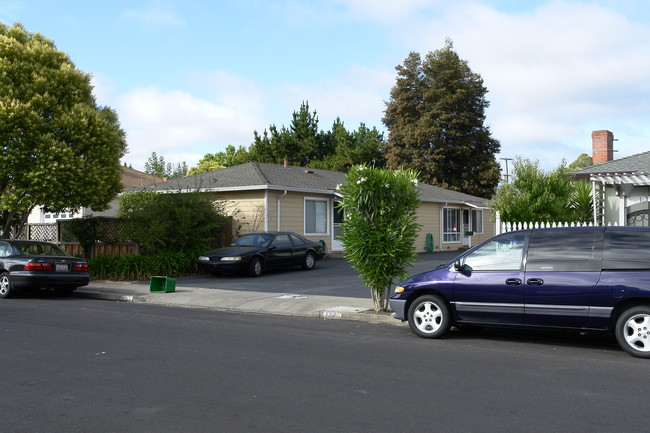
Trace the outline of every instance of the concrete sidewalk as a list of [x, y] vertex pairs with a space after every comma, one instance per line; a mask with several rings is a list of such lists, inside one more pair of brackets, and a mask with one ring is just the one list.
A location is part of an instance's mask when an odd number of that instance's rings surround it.
[[384, 323], [402, 326], [407, 325], [395, 319], [388, 313], [380, 313], [373, 311], [373, 304], [369, 294], [368, 299], [358, 298], [310, 295], [299, 295], [288, 293], [278, 293], [239, 291], [218, 289], [176, 286], [174, 292], [164, 293], [151, 293], [149, 282], [129, 282], [91, 281], [89, 285], [75, 290], [75, 296], [124, 302], [143, 303], [177, 307], [196, 308], [235, 312], [267, 314], [362, 321], [372, 323]]

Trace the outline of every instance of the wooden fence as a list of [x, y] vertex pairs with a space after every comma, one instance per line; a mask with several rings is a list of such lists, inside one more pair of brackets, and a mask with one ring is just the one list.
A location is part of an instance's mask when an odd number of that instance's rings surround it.
[[[121, 244], [96, 244], [93, 245], [91, 259], [101, 255], [109, 255], [114, 257], [118, 257], [126, 255], [139, 255], [139, 249], [138, 245], [133, 243]], [[58, 243], [58, 245], [71, 255], [83, 257], [84, 253], [83, 249], [79, 243], [71, 242], [67, 242], [65, 243]]]

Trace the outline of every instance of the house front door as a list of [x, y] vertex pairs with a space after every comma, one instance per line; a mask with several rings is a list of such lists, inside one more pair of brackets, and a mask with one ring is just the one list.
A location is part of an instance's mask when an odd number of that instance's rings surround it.
[[466, 247], [471, 246], [471, 240], [467, 233], [470, 231], [470, 211], [464, 208], [463, 213], [463, 220], [461, 226], [462, 245]]
[[331, 251], [343, 251], [343, 245], [340, 239], [342, 232], [341, 225], [344, 220], [344, 214], [342, 210], [338, 208], [338, 201], [334, 201], [333, 211], [333, 215], [332, 222], [333, 220], [332, 240]]

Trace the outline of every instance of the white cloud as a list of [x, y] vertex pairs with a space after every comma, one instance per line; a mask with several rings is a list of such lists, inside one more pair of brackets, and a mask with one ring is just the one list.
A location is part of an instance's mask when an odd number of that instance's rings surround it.
[[361, 65], [353, 65], [340, 75], [329, 79], [301, 85], [293, 84], [286, 84], [278, 90], [278, 99], [282, 101], [285, 112], [281, 124], [287, 126], [291, 119], [291, 113], [298, 110], [302, 101], [308, 101], [312, 112], [316, 109], [319, 119], [319, 125], [322, 130], [330, 130], [333, 121], [338, 117], [345, 123], [346, 129], [354, 130], [363, 122], [368, 128], [376, 127], [382, 131], [381, 119], [384, 107], [384, 101], [388, 94], [386, 90], [394, 84], [394, 77], [392, 72], [372, 69]]
[[[487, 97], [492, 103], [487, 115], [494, 137], [502, 142], [502, 155], [510, 157], [517, 154], [541, 161], [545, 168], [554, 168], [564, 156], [570, 160], [580, 153], [591, 153], [591, 129], [610, 129], [617, 136], [623, 136], [628, 131], [644, 129], [650, 107], [650, 86], [646, 78], [650, 75], [650, 28], [641, 25], [612, 10], [594, 4], [558, 1], [548, 3], [528, 12], [508, 13], [474, 2], [455, 2], [422, 25], [414, 26], [404, 33], [402, 27], [391, 29], [400, 43], [424, 54], [443, 47], [445, 38], [450, 37], [458, 54], [468, 62], [473, 71], [481, 74], [489, 91]], [[645, 141], [628, 140], [630, 154], [641, 151], [647, 142], [647, 135]]]
[[[187, 83], [179, 83], [175, 90], [146, 87], [115, 95], [112, 83], [104, 77], [96, 77], [93, 81], [98, 102], [115, 107], [128, 137], [130, 151], [125, 160], [140, 169], [153, 150], [173, 164], [184, 160], [193, 166], [205, 153], [219, 151], [228, 144], [250, 145], [253, 130], [261, 131], [272, 124], [289, 126], [293, 112], [305, 101], [318, 113], [321, 129], [329, 129], [334, 118], [339, 116], [350, 130], [362, 123], [382, 129], [381, 117], [396, 76], [394, 68], [411, 51], [426, 53], [443, 47], [447, 36], [453, 40], [455, 49], [485, 81], [491, 106], [487, 113], [487, 121], [495, 138], [502, 142], [501, 157], [523, 156], [539, 160], [544, 168], [555, 168], [562, 158], [573, 159], [583, 152], [591, 153], [591, 130], [610, 129], [618, 139], [619, 157], [647, 150], [650, 127], [647, 122], [650, 103], [650, 28], [617, 12], [614, 6], [607, 8], [592, 2], [554, 1], [520, 12], [498, 10], [484, 2], [467, 1], [389, 0], [378, 2], [370, 0], [333, 0], [329, 5], [341, 5], [345, 16], [329, 6], [321, 12], [293, 1], [294, 13], [289, 21], [312, 22], [301, 18], [320, 16], [322, 20], [353, 18], [381, 25], [387, 38], [377, 42], [386, 46], [384, 57], [376, 60], [377, 66], [359, 64], [341, 65], [339, 72], [326, 78], [300, 77], [300, 82], [274, 82], [263, 88], [260, 82], [224, 71], [192, 72]], [[185, 25], [184, 19], [160, 9], [129, 11], [124, 18], [156, 25]], [[387, 66], [380, 62], [394, 62]]]
[[249, 100], [248, 104], [230, 103], [227, 97], [225, 104], [197, 97], [185, 91], [175, 90], [166, 91], [155, 87], [147, 87], [134, 89], [116, 98], [121, 125], [127, 132], [129, 151], [124, 160], [140, 170], [153, 151], [164, 157], [166, 162], [178, 163], [185, 160], [191, 168], [203, 155], [223, 150], [227, 144], [250, 143], [255, 123], [255, 116], [245, 108], [256, 105], [255, 101]]

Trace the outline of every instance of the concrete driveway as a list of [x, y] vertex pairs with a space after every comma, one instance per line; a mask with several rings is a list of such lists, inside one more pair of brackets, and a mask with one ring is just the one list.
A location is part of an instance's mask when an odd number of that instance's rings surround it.
[[[284, 293], [288, 292], [300, 295], [315, 295], [360, 298], [370, 297], [369, 290], [360, 279], [355, 271], [345, 259], [339, 258], [326, 258], [317, 262], [313, 270], [307, 271], [297, 268], [286, 270], [274, 270], [266, 272], [259, 278], [252, 278], [247, 276], [234, 274], [215, 277], [208, 275], [176, 278], [177, 286], [209, 288], [228, 290], [279, 293]], [[434, 268], [439, 264], [448, 262], [461, 252], [458, 251], [419, 254], [419, 260], [411, 268], [408, 275], [414, 275]]]

